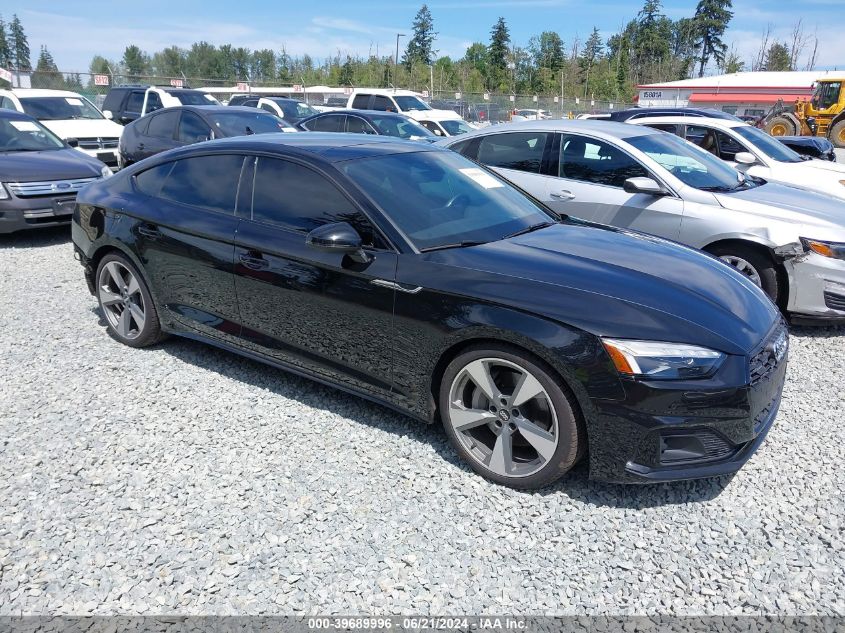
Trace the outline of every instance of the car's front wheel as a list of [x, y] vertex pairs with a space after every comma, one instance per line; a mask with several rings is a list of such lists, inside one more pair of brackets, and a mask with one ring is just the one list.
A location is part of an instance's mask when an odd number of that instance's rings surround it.
[[132, 347], [143, 347], [151, 345], [162, 339], [162, 333], [156, 308], [145, 282], [133, 264], [123, 255], [111, 252], [100, 261], [97, 271], [97, 298], [110, 335], [120, 342]]
[[467, 350], [455, 358], [447, 367], [441, 383], [439, 400], [442, 423], [453, 446], [472, 468], [490, 480], [516, 488], [527, 489], [539, 488], [555, 481], [575, 464], [583, 451], [585, 442], [574, 404], [547, 365], [516, 348], [483, 346]]
[[762, 288], [775, 304], [780, 305], [782, 297], [782, 284], [778, 274], [777, 266], [771, 257], [767, 256], [755, 249], [738, 244], [722, 244], [708, 249], [710, 252], [745, 276], [756, 285]]

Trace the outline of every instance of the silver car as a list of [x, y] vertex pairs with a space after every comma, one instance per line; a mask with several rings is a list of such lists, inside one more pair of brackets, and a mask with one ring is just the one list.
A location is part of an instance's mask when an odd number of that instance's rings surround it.
[[557, 211], [592, 221], [640, 231], [677, 241], [707, 251], [740, 270], [768, 293], [779, 306], [798, 320], [845, 320], [845, 202], [829, 196], [744, 175], [708, 152], [669, 133], [640, 126], [596, 120], [530, 121], [496, 126], [438, 142], [492, 168]]

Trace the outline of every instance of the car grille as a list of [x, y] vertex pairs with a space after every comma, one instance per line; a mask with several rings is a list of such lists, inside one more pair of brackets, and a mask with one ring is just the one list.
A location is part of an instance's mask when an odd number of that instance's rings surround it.
[[788, 349], [788, 333], [785, 323], [781, 322], [764, 342], [760, 349], [751, 357], [749, 365], [751, 386], [757, 385], [767, 379], [779, 366], [786, 356]]
[[110, 149], [117, 148], [119, 139], [116, 137], [94, 137], [90, 138], [78, 138], [78, 148], [87, 150]]
[[14, 196], [21, 198], [25, 198], [43, 196], [55, 196], [76, 193], [86, 184], [98, 179], [96, 177], [88, 178], [54, 181], [43, 181], [16, 183], [6, 183], [7, 187]]
[[829, 308], [835, 310], [841, 311], [845, 311], [845, 296], [843, 296], [828, 292], [824, 292], [825, 305]]

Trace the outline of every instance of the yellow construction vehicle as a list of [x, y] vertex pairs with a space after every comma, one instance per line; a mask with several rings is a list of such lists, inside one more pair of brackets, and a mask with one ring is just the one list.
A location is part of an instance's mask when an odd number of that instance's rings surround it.
[[826, 137], [838, 148], [845, 148], [845, 87], [845, 77], [841, 78], [826, 78], [815, 83], [814, 94], [809, 101], [799, 99], [790, 107], [779, 101], [762, 121], [762, 127], [773, 136], [811, 136]]

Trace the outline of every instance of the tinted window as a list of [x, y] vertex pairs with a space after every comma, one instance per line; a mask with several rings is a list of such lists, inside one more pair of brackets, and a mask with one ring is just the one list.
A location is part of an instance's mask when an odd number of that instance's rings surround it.
[[35, 121], [27, 120], [0, 118], [0, 153], [23, 151], [61, 150], [65, 147], [64, 143], [45, 127]]
[[174, 164], [171, 161], [139, 173], [135, 177], [135, 183], [139, 190], [148, 195], [156, 197], [160, 195], [162, 187]]
[[678, 134], [678, 126], [675, 124], [662, 124], [650, 123], [646, 125], [654, 129], [655, 129], [675, 134]]
[[439, 127], [436, 122], [428, 120], [423, 120], [425, 121], [420, 121], [421, 125], [422, 125], [431, 132], [438, 135], [442, 135], [442, 131], [440, 131]]
[[624, 152], [613, 146], [598, 140], [572, 135], [563, 135], [561, 145], [559, 175], [564, 178], [622, 188], [626, 179], [636, 177], [650, 177], [649, 173], [640, 163]]
[[233, 214], [242, 164], [244, 156], [230, 155], [216, 155], [195, 157], [177, 161], [165, 182], [161, 192], [161, 197], [184, 204], [229, 214]]
[[140, 112], [143, 106], [144, 96], [144, 92], [131, 92], [126, 104], [125, 110], [131, 112]]
[[0, 108], [7, 109], [15, 110], [16, 109], [12, 101], [8, 97], [2, 96], [4, 97], [0, 97]]
[[209, 126], [195, 113], [185, 110], [182, 114], [179, 125], [178, 140], [185, 143], [195, 143], [210, 139], [211, 133]]
[[719, 148], [719, 157], [724, 160], [733, 161], [737, 153], [748, 151], [733, 138], [721, 130], [716, 132]]
[[475, 157], [476, 152], [471, 152], [470, 149], [474, 139], [468, 139], [449, 146], [449, 149], [469, 157], [475, 160], [476, 156]]
[[256, 109], [252, 112], [245, 112], [239, 111], [210, 113], [206, 117], [211, 123], [216, 137], [222, 137], [281, 132], [283, 125], [283, 121], [276, 116]]
[[371, 107], [372, 110], [381, 111], [396, 111], [396, 108], [392, 101], [387, 97], [378, 95], [376, 95], [373, 100], [373, 104]]
[[352, 133], [374, 134], [374, 132], [367, 122], [356, 116], [347, 116], [346, 131]]
[[151, 112], [155, 110], [162, 109], [163, 105], [160, 98], [158, 94], [154, 92], [150, 92], [147, 101], [147, 105], [146, 112]]
[[261, 104], [259, 107], [263, 110], [264, 110], [273, 114], [277, 114], [274, 108], [268, 104]]
[[28, 97], [20, 99], [24, 112], [39, 120], [102, 119], [103, 117], [93, 104], [83, 97], [71, 93], [66, 97]]
[[743, 125], [732, 129], [735, 133], [754, 144], [761, 151], [777, 161], [796, 163], [802, 161], [801, 156], [793, 150], [764, 132], [756, 128], [749, 125]]
[[356, 95], [353, 100], [352, 107], [358, 109], [368, 109], [370, 95]]
[[172, 138], [174, 134], [175, 129], [179, 116], [179, 111], [172, 111], [159, 114], [154, 116], [150, 119], [147, 131], [147, 135], [162, 138]]
[[353, 225], [365, 241], [371, 243], [373, 230], [349, 200], [324, 176], [306, 167], [287, 161], [268, 158], [259, 158], [255, 176], [253, 195], [253, 220], [269, 222], [289, 229], [306, 232], [327, 223], [345, 221]]
[[176, 98], [177, 98], [182, 105], [198, 105], [202, 106], [215, 105], [219, 105], [219, 102], [215, 98], [208, 94], [199, 91], [187, 90], [172, 90], [168, 93]]
[[369, 118], [372, 124], [378, 131], [382, 135], [394, 136], [405, 139], [417, 139], [434, 137], [434, 135], [416, 121], [405, 116], [387, 115], [374, 115]]
[[311, 131], [336, 132], [340, 132], [344, 130], [344, 121], [345, 115], [327, 115], [329, 116], [319, 117], [312, 120], [306, 125], [307, 129]]
[[540, 172], [546, 144], [550, 135], [542, 132], [520, 132], [514, 133], [493, 134], [482, 138], [479, 146], [478, 159], [482, 164], [534, 173]]
[[258, 103], [258, 99], [252, 99], [244, 101], [241, 105], [244, 107], [257, 107]]

